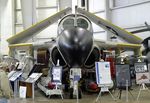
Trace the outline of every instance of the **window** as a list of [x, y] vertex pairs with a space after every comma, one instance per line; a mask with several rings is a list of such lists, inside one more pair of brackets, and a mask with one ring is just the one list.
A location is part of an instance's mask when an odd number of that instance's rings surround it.
[[[54, 14], [58, 11], [58, 0], [36, 0], [36, 12], [37, 22], [47, 18], [48, 17]], [[14, 0], [15, 3], [13, 4], [15, 4], [14, 7], [15, 12], [14, 13], [15, 17], [14, 18], [15, 23], [14, 21], [14, 32], [15, 34], [23, 30], [23, 24], [22, 11], [21, 4], [21, 0]]]
[[57, 6], [57, 0], [36, 0], [37, 4], [36, 2], [37, 6], [38, 7], [48, 7]]
[[16, 18], [15, 23], [18, 24], [22, 24], [23, 23], [22, 18], [22, 12], [20, 11], [16, 11]]
[[22, 31], [23, 29], [23, 22], [22, 17], [21, 4], [21, 0], [15, 0], [15, 6], [14, 4], [15, 9], [14, 7], [15, 11], [14, 14], [15, 12], [14, 16], [15, 14], [14, 20], [15, 18], [14, 27], [15, 30], [14, 31], [15, 34]]
[[125, 6], [134, 4], [143, 2], [150, 1], [150, 0], [114, 0], [114, 7]]
[[37, 20], [40, 21], [47, 18], [48, 17], [56, 13], [57, 11], [57, 9], [55, 8], [48, 8], [50, 9], [44, 8], [46, 9], [37, 9]]
[[15, 27], [15, 32], [18, 33], [22, 31], [23, 29], [23, 25], [22, 24], [18, 25], [20, 24], [16, 24]]

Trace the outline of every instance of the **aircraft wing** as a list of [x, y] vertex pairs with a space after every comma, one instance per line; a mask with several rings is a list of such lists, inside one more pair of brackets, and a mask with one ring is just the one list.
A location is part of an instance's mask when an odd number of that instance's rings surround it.
[[23, 40], [21, 39], [24, 39], [28, 37], [28, 38], [33, 36], [34, 34], [39, 32], [46, 28], [47, 27], [51, 25], [57, 21], [62, 17], [67, 14], [67, 13], [71, 11], [71, 8], [67, 8], [49, 17], [42, 21], [37, 23], [23, 31], [17, 34], [16, 34], [6, 40], [10, 43], [8, 44], [14, 44], [19, 42]]
[[41, 41], [33, 42], [27, 43], [23, 43], [11, 44], [10, 43], [9, 48], [18, 47], [19, 47], [22, 46], [20, 47], [24, 46], [28, 46], [36, 48], [42, 48], [40, 47], [50, 48], [54, 46], [55, 46], [56, 40], [56, 38], [51, 38], [51, 40]]
[[130, 43], [137, 44], [141, 44], [143, 40], [139, 37], [125, 30], [124, 29], [117, 26], [108, 21], [101, 18], [91, 13], [80, 8], [77, 8], [77, 12], [78, 12], [85, 15], [93, 22], [105, 30], [111, 32], [116, 35], [120, 37], [124, 40]]
[[139, 50], [141, 48], [141, 44], [135, 44], [125, 43], [121, 43], [117, 42], [119, 43], [108, 41], [98, 40], [94, 40], [94, 43], [100, 48], [108, 49], [112, 49], [117, 50], [115, 49], [126, 50], [133, 50], [131, 51], [135, 50]]

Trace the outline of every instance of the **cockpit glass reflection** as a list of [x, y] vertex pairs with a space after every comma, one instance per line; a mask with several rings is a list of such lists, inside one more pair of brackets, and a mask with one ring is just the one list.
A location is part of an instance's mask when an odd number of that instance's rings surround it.
[[63, 23], [63, 28], [66, 29], [74, 26], [74, 19], [66, 19]]
[[88, 22], [84, 19], [81, 18], [77, 19], [77, 25], [82, 28], [87, 29], [88, 27]]

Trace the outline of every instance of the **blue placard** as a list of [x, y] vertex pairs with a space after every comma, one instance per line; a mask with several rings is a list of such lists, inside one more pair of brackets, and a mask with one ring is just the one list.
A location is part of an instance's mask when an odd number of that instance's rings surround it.
[[110, 63], [108, 62], [96, 62], [95, 64], [96, 74], [96, 78], [97, 84], [102, 85], [108, 85], [112, 83], [111, 78], [110, 67]]
[[79, 81], [80, 79], [80, 75], [75, 75], [74, 77], [74, 81]]

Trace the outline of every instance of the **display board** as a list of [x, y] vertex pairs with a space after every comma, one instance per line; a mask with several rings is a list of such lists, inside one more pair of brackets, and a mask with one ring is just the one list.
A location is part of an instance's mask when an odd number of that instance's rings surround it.
[[135, 66], [136, 76], [136, 83], [139, 84], [146, 83], [150, 83], [150, 76], [149, 69], [147, 67], [146, 63], [135, 63], [134, 66]]
[[54, 82], [56, 82], [61, 83], [62, 75], [62, 66], [56, 66], [52, 68], [53, 83]]
[[10, 81], [14, 81], [20, 77], [23, 73], [22, 71], [11, 71], [8, 75], [8, 77]]
[[75, 81], [79, 81], [82, 76], [81, 69], [82, 68], [71, 68], [70, 71], [70, 79], [73, 79]]
[[116, 84], [118, 88], [124, 88], [128, 85], [129, 88], [131, 85], [131, 79], [129, 65], [127, 64], [117, 64], [116, 67]]
[[42, 75], [42, 73], [33, 73], [24, 81], [26, 82], [33, 83], [37, 81]]
[[96, 73], [96, 80], [98, 85], [100, 86], [104, 86], [105, 85], [110, 86], [112, 83], [110, 69], [110, 63], [108, 62], [97, 62], [95, 63]]

